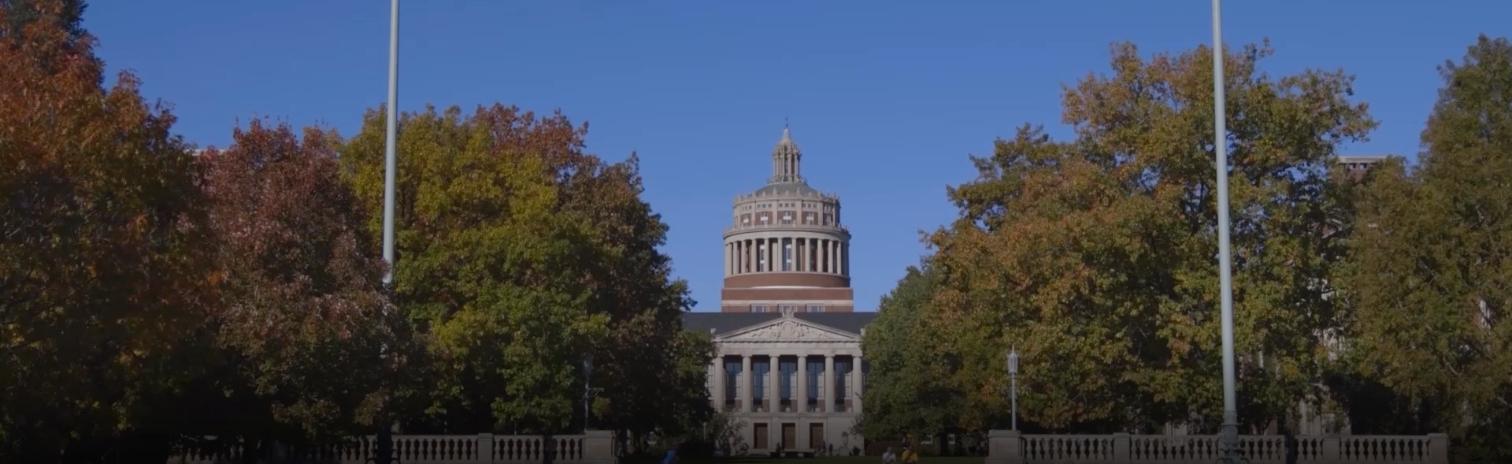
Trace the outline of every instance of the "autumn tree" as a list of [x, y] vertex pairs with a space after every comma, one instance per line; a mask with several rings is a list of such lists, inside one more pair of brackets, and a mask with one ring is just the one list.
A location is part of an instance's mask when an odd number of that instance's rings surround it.
[[341, 140], [332, 133], [307, 128], [301, 140], [288, 125], [268, 127], [254, 119], [246, 129], [235, 129], [230, 148], [206, 151], [197, 160], [205, 167], [204, 193], [215, 238], [217, 263], [226, 276], [214, 316], [215, 338], [224, 377], [209, 380], [226, 397], [212, 404], [215, 411], [234, 411], [221, 421], [196, 423], [197, 434], [243, 437], [254, 445], [274, 440], [292, 443], [338, 439], [370, 432], [410, 354], [404, 318], [389, 305], [380, 280], [383, 267], [364, 228], [368, 219], [341, 177], [336, 154]]
[[1412, 423], [1405, 432], [1449, 431], [1473, 459], [1512, 456], [1512, 325], [1507, 319], [1512, 303], [1512, 141], [1512, 42], [1481, 36], [1459, 63], [1449, 62], [1440, 68], [1444, 83], [1423, 135], [1418, 169], [1409, 171], [1399, 164], [1377, 169], [1359, 201], [1360, 212], [1342, 285], [1355, 313], [1347, 346], [1363, 373], [1411, 401]]
[[[979, 177], [948, 191], [962, 216], [931, 237], [940, 284], [927, 316], [940, 331], [937, 350], [961, 364], [951, 379], [966, 396], [960, 425], [976, 431], [1007, 422], [1005, 353], [1012, 344], [1022, 352], [1020, 413], [1029, 427], [1087, 431], [1152, 430], [1173, 422], [1216, 430], [1221, 404], [1211, 48], [1142, 58], [1131, 44], [1114, 46], [1110, 75], [1092, 75], [1065, 90], [1063, 120], [1075, 131], [1072, 140], [1056, 142], [1035, 126], [1022, 126], [1014, 137], [997, 142], [993, 155], [973, 159]], [[1308, 71], [1274, 78], [1257, 67], [1272, 51], [1261, 45], [1225, 53], [1230, 188], [1232, 217], [1240, 416], [1247, 427], [1261, 428], [1281, 419], [1301, 400], [1325, 401], [1314, 382], [1323, 368], [1323, 329], [1338, 325], [1334, 300], [1328, 299], [1330, 263], [1344, 252], [1336, 224], [1343, 211], [1329, 187], [1327, 168], [1341, 143], [1363, 139], [1374, 125], [1363, 104], [1351, 100], [1351, 78], [1341, 72]]]
[[204, 334], [206, 316], [218, 276], [211, 268], [210, 244], [194, 161], [183, 141], [169, 132], [175, 117], [166, 109], [141, 97], [137, 77], [122, 72], [112, 87], [102, 87], [103, 69], [93, 50], [94, 39], [77, 28], [76, 1], [0, 2], [0, 166], [0, 301], [0, 462], [90, 461], [132, 450], [144, 435], [165, 436], [165, 406], [190, 380], [192, 370], [183, 368]]
[[[404, 115], [400, 121], [395, 292], [397, 306], [423, 330], [436, 367], [435, 395], [425, 418], [413, 427], [472, 433], [485, 430], [549, 434], [580, 426], [585, 361], [592, 358], [594, 386], [601, 388], [590, 425], [624, 430], [674, 428], [667, 420], [708, 412], [703, 377], [711, 355], [709, 347], [683, 338], [679, 316], [691, 303], [684, 283], [670, 278], [669, 260], [655, 249], [665, 240], [666, 226], [642, 199], [636, 159], [610, 164], [582, 150], [586, 126], [575, 126], [561, 114], [542, 117], [507, 106], [481, 107], [465, 118], [458, 107]], [[369, 111], [362, 130], [341, 151], [347, 178], [370, 215], [369, 232], [377, 237], [382, 197], [384, 126], [381, 112]]]
[[892, 291], [882, 299], [876, 319], [869, 325], [861, 343], [871, 371], [865, 396], [861, 426], [864, 436], [874, 440], [891, 441], [909, 437], [929, 437], [955, 430], [964, 409], [963, 394], [949, 379], [959, 367], [959, 360], [939, 351], [940, 344], [935, 342], [936, 334], [929, 325], [930, 304], [938, 287], [938, 272], [927, 261], [920, 266], [908, 268], [906, 274]]

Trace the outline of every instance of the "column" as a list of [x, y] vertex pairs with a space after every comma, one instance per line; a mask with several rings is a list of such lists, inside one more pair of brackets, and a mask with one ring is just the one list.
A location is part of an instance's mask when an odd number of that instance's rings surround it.
[[[808, 359], [807, 354], [798, 356], [798, 374], [797, 391], [795, 397], [797, 403], [796, 410], [800, 412], [808, 412]], [[805, 441], [801, 443], [808, 444]]]
[[715, 376], [713, 382], [713, 387], [714, 391], [711, 396], [714, 398], [713, 404], [716, 411], [724, 411], [724, 406], [726, 399], [726, 383], [725, 362], [723, 354], [716, 356], [714, 361], [715, 371]]
[[794, 271], [798, 272], [802, 272], [806, 271], [806, 264], [803, 258], [807, 240], [802, 238], [795, 237], [793, 240]]
[[824, 379], [821, 385], [823, 389], [820, 396], [820, 400], [822, 405], [822, 411], [832, 411], [834, 408], [833, 404], [834, 392], [833, 393], [835, 382], [834, 383], [835, 374], [834, 363], [835, 357], [833, 352], [825, 355], [825, 364]]
[[839, 269], [839, 274], [844, 275], [848, 274], [849, 264], [849, 258], [848, 247], [844, 241], [838, 242], [837, 253], [839, 257], [840, 266]]
[[829, 243], [829, 256], [831, 265], [830, 270], [830, 274], [837, 274], [839, 267], [837, 252], [838, 246], [838, 241], [830, 240]]
[[[766, 399], [767, 409], [770, 412], [776, 412], [779, 405], [779, 401], [777, 396], [778, 390], [778, 381], [779, 371], [778, 366], [779, 357], [776, 355], [769, 355], [769, 362], [768, 379], [766, 387], [767, 393]], [[779, 429], [779, 437], [780, 435], [780, 423], [772, 428]]]
[[778, 250], [780, 243], [779, 239], [773, 238], [766, 239], [768, 244], [767, 249], [768, 255], [767, 268], [768, 272], [773, 272], [781, 268], [778, 262], [780, 258], [780, 253]]
[[857, 354], [852, 356], [852, 361], [851, 382], [849, 382], [849, 391], [848, 396], [852, 401], [854, 413], [861, 413], [861, 391], [863, 387], [862, 382], [862, 360], [861, 355]]
[[752, 393], [751, 388], [753, 384], [752, 371], [752, 358], [749, 354], [741, 355], [742, 361], [742, 370], [738, 376], [739, 382], [737, 386], [737, 395], [739, 403], [736, 409], [738, 411], [751, 412]]
[[724, 262], [725, 276], [727, 277], [733, 274], [733, 261], [732, 244], [727, 242], [724, 247]]
[[820, 239], [819, 241], [819, 245], [816, 251], [816, 258], [819, 262], [819, 272], [824, 273], [828, 272], [829, 266], [827, 259], [828, 240]]
[[850, 371], [856, 373], [856, 381], [850, 389], [857, 392], [852, 395], [856, 401], [856, 413], [860, 415], [860, 397], [867, 392], [862, 390], [866, 387], [865, 374], [866, 370], [862, 368], [867, 365], [862, 363], [862, 358], [860, 358], [860, 354], [856, 354], [856, 357], [851, 358], [851, 364], [857, 365]]

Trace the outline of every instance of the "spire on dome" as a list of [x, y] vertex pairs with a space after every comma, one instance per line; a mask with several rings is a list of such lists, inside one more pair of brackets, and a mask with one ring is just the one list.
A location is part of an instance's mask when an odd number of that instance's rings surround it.
[[803, 182], [799, 169], [800, 165], [801, 153], [797, 145], [792, 139], [789, 129], [785, 121], [783, 133], [773, 152], [773, 174], [768, 183], [786, 183]]

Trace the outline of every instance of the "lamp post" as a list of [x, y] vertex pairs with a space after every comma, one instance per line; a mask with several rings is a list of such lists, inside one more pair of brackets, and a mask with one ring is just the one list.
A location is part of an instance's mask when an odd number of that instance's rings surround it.
[[585, 434], [589, 428], [590, 404], [593, 391], [591, 387], [592, 359], [592, 354], [588, 353], [582, 361], [583, 366], [585, 385], [585, 389], [583, 395], [583, 427]]
[[1012, 430], [1017, 431], [1017, 403], [1016, 399], [1017, 395], [1016, 378], [1019, 366], [1019, 354], [1014, 346], [1007, 355], [1007, 366], [1010, 377], [1011, 384], [1010, 388], [1011, 408], [1011, 420]]

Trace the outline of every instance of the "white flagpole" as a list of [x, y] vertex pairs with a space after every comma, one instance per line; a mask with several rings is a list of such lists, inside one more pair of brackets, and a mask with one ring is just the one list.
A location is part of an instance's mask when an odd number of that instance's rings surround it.
[[1221, 437], [1224, 462], [1239, 463], [1234, 353], [1230, 232], [1226, 138], [1225, 104], [1223, 64], [1224, 56], [1221, 37], [1220, 0], [1212, 0], [1213, 59], [1215, 103], [1214, 107], [1217, 190], [1217, 205], [1219, 244], [1222, 357], [1223, 367], [1224, 407]]
[[399, 0], [391, 0], [391, 20], [390, 29], [387, 106], [386, 125], [384, 205], [383, 215], [383, 259], [387, 267], [383, 280], [384, 285], [392, 285], [395, 264], [394, 257], [394, 214], [396, 162], [397, 92], [398, 26]]

